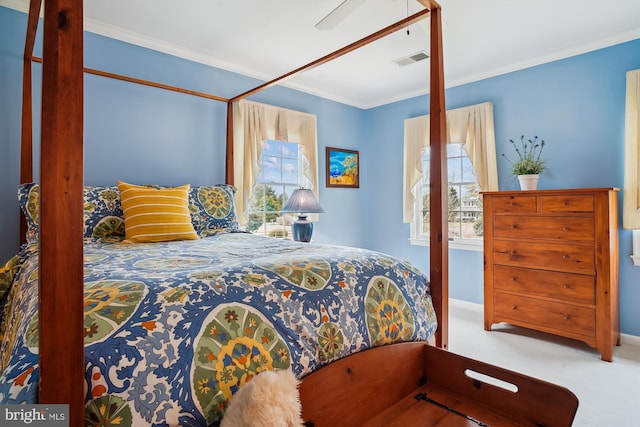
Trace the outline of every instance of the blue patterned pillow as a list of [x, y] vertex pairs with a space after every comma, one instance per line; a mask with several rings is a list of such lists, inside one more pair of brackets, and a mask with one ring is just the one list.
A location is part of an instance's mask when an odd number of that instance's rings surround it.
[[[121, 206], [119, 192], [117, 187], [85, 186], [83, 190], [84, 238], [94, 238], [104, 241], [118, 241], [124, 239], [124, 217]], [[39, 183], [28, 183], [19, 185], [18, 198], [21, 209], [26, 218], [28, 227], [26, 239], [28, 244], [37, 243], [39, 236]]]
[[197, 233], [201, 237], [209, 236], [223, 232], [237, 231], [239, 226], [234, 201], [235, 187], [228, 185], [215, 185], [213, 186], [192, 186], [189, 195], [189, 209], [191, 214], [192, 222]]
[[121, 205], [120, 194], [117, 186], [84, 186], [84, 202], [83, 206], [84, 212], [84, 238], [94, 238], [103, 241], [119, 241], [124, 239], [125, 235], [124, 216]]
[[39, 237], [39, 185], [35, 183], [26, 183], [20, 185], [18, 189], [18, 199], [20, 207], [26, 219], [27, 225], [28, 227], [26, 237], [26, 244], [38, 243]]
[[[235, 187], [228, 185], [215, 185], [213, 186], [192, 186], [189, 195], [189, 208], [194, 228], [200, 237], [208, 236], [222, 232], [237, 231], [239, 227], [234, 201]], [[84, 186], [84, 238], [94, 238], [105, 241], [118, 241], [123, 240], [125, 235], [124, 221], [119, 192], [117, 186]], [[39, 186], [36, 182], [19, 185], [18, 196], [19, 204], [27, 220], [28, 229], [27, 234], [27, 243], [37, 243], [39, 236]]]

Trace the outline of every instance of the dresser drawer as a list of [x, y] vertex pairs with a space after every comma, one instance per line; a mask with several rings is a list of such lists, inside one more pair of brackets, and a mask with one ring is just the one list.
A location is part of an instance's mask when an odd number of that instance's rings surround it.
[[493, 252], [493, 263], [504, 265], [531, 267], [537, 267], [544, 266], [545, 269], [590, 274], [595, 274], [595, 247], [571, 244], [551, 244], [527, 241], [504, 240], [494, 239]]
[[537, 210], [537, 196], [499, 196], [497, 197], [492, 197], [493, 209], [496, 214], [505, 213], [535, 213]]
[[595, 277], [591, 275], [586, 275], [557, 272], [535, 269], [495, 265], [493, 274], [494, 288], [498, 290], [556, 299], [568, 302], [584, 304], [595, 304]]
[[495, 314], [499, 317], [523, 326], [534, 325], [567, 333], [583, 335], [591, 337], [595, 335], [595, 309], [576, 306], [563, 303], [521, 297], [514, 295], [494, 292], [494, 306]]
[[618, 279], [619, 261], [617, 224], [618, 214], [616, 188], [582, 188], [576, 189], [525, 191], [483, 192], [483, 218], [485, 226], [484, 253], [484, 329], [490, 331], [493, 324], [504, 322], [580, 340], [598, 349], [603, 360], [612, 361], [614, 347], [619, 341]]
[[594, 199], [593, 195], [557, 195], [552, 196], [541, 196], [541, 211], [545, 213], [560, 212], [594, 212]]
[[493, 225], [493, 233], [494, 237], [511, 238], [568, 240], [590, 242], [594, 241], [595, 231], [593, 217], [558, 217], [501, 215], [494, 217]]

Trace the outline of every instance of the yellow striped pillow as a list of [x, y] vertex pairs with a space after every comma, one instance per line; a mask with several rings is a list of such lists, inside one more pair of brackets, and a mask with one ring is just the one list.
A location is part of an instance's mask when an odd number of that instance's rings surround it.
[[188, 198], [190, 186], [189, 184], [178, 187], [158, 188], [134, 185], [118, 181], [118, 185], [125, 222], [125, 242], [130, 243], [156, 242], [180, 240], [194, 240], [198, 238], [191, 221]]

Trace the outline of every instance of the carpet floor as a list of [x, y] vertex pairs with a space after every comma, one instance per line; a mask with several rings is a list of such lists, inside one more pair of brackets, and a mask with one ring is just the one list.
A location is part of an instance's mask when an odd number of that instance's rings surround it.
[[491, 332], [483, 330], [483, 306], [456, 300], [450, 300], [449, 349], [453, 352], [566, 387], [578, 397], [579, 405], [573, 426], [578, 427], [640, 427], [640, 346], [625, 344], [614, 348], [614, 359], [612, 363], [602, 361], [596, 350], [581, 342], [506, 324], [495, 324]]

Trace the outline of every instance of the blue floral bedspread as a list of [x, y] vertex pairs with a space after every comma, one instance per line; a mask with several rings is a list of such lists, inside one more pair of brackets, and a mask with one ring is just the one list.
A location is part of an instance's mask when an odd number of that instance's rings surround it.
[[[117, 426], [205, 426], [220, 419], [230, 397], [243, 384], [264, 369], [292, 368], [299, 378], [329, 362], [367, 348], [399, 341], [427, 340], [437, 328], [427, 278], [410, 264], [384, 254], [355, 248], [300, 243], [231, 232], [194, 241], [145, 244], [89, 243], [85, 245], [85, 282], [84, 301], [86, 425]], [[0, 273], [1, 318], [0, 377], [0, 403], [36, 402], [38, 377], [37, 252], [31, 248], [9, 262]]]

